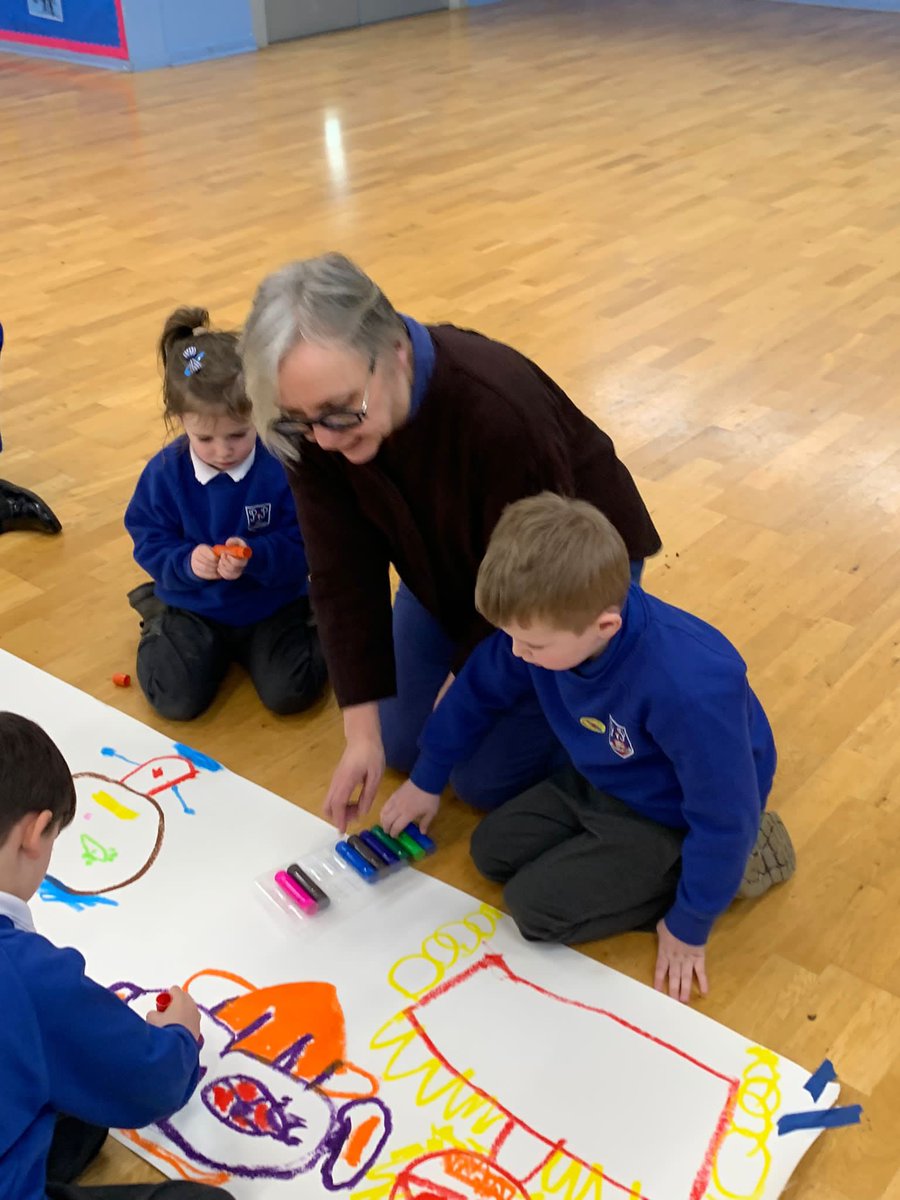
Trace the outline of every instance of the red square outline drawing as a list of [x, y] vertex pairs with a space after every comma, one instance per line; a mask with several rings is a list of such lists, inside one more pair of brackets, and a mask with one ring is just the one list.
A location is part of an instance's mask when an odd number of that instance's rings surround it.
[[[463, 1074], [448, 1061], [429, 1037], [417, 1015], [417, 1010], [426, 1008], [430, 1003], [470, 980], [475, 974], [489, 969], [502, 971], [509, 980], [527, 987], [563, 1005], [578, 1008], [606, 1018], [721, 1081], [727, 1085], [727, 1094], [702, 1161], [698, 1165], [690, 1193], [690, 1200], [701, 1200], [707, 1187], [716, 1155], [727, 1131], [735, 1106], [741, 1080], [723, 1074], [677, 1047], [606, 1010], [558, 995], [514, 973], [500, 955], [485, 955], [475, 964], [434, 988], [405, 1010], [404, 1014], [419, 1037], [442, 1066], [467, 1087], [487, 1101], [508, 1118], [490, 1151], [493, 1157], [515, 1126], [524, 1131], [548, 1147], [548, 1154], [531, 1175], [537, 1174], [553, 1153], [561, 1153], [590, 1172], [594, 1169], [591, 1164], [568, 1151], [564, 1142], [553, 1141], [517, 1118], [513, 1112]], [[632, 1191], [633, 1186], [603, 1173], [603, 1181], [618, 1190], [631, 1200], [651, 1200], [645, 1193]]]

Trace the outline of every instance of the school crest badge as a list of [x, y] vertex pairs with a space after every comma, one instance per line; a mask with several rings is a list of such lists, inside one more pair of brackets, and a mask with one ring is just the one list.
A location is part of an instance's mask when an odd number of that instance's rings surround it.
[[262, 503], [258, 504], [244, 506], [247, 521], [248, 531], [252, 532], [269, 526], [271, 519], [271, 503]]
[[626, 727], [615, 720], [610, 713], [608, 738], [611, 749], [622, 759], [628, 759], [634, 755], [634, 750]]

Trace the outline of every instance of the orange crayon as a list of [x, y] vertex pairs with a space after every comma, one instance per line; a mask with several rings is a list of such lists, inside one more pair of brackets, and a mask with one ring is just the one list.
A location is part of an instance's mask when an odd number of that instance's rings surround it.
[[129, 674], [123, 673], [117, 673], [112, 676], [112, 682], [119, 687], [129, 687], [131, 683], [131, 678]]
[[228, 554], [236, 558], [248, 560], [252, 557], [252, 550], [249, 546], [235, 545], [216, 545], [212, 547], [213, 551], [218, 558], [223, 554]]

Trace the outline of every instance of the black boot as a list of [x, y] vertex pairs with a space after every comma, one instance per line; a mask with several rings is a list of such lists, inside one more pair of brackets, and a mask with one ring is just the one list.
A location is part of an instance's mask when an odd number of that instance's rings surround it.
[[166, 609], [165, 604], [156, 596], [154, 584], [151, 580], [132, 589], [127, 595], [130, 606], [137, 612], [141, 619], [141, 630], [145, 631], [154, 619], [162, 616]]
[[22, 530], [32, 530], [55, 534], [61, 531], [61, 524], [49, 506], [34, 493], [0, 479], [0, 533]]

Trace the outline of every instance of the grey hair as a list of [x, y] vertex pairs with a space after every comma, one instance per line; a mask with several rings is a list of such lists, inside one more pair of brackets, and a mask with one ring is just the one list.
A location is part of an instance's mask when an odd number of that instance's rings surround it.
[[293, 262], [268, 275], [258, 287], [241, 339], [245, 383], [259, 434], [273, 452], [282, 459], [296, 460], [300, 454], [293, 441], [274, 432], [270, 425], [279, 413], [278, 372], [283, 359], [299, 342], [306, 341], [321, 345], [337, 345], [357, 351], [370, 361], [390, 347], [404, 330], [403, 322], [379, 286], [346, 256], [334, 252], [315, 258]]

